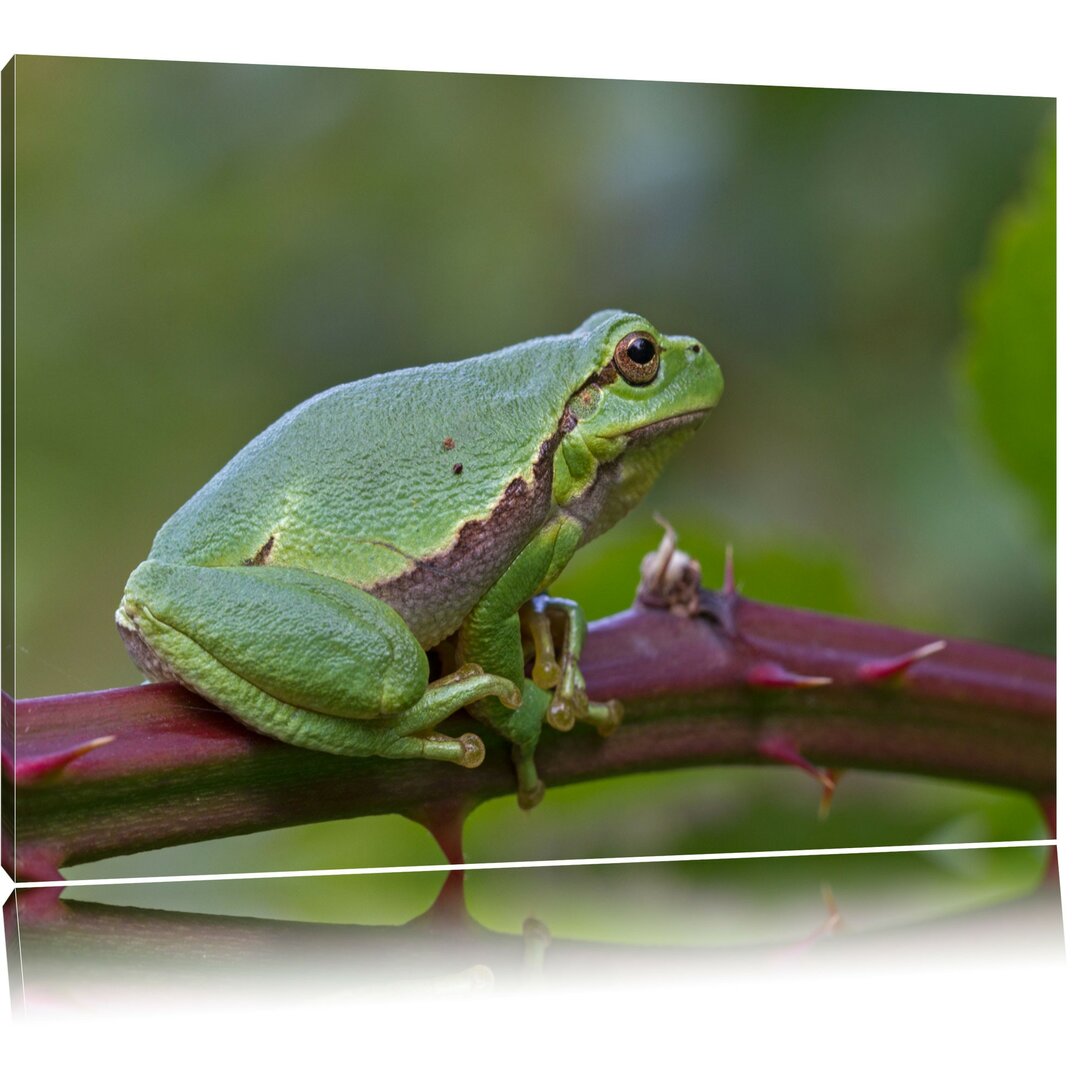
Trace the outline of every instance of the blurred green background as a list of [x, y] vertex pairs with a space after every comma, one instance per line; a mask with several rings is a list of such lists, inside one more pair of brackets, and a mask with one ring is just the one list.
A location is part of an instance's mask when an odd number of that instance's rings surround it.
[[[577, 557], [559, 585], [595, 618], [629, 605], [641, 554], [659, 538], [650, 512], [662, 511], [716, 585], [726, 542], [734, 542], [739, 581], [749, 596], [1049, 652], [1054, 650], [1053, 100], [1038, 99], [22, 57], [17, 62], [17, 696], [113, 687], [138, 681], [111, 621], [127, 573], [145, 556], [157, 527], [241, 446], [298, 401], [330, 385], [394, 367], [460, 358], [572, 326], [602, 306], [636, 309], [667, 331], [699, 336], [722, 364], [727, 385], [722, 405], [631, 518]], [[782, 770], [711, 770], [700, 788], [646, 777], [554, 793], [533, 816], [493, 803], [471, 823], [473, 858], [539, 834], [580, 801], [574, 842], [603, 855], [588, 822], [619, 819], [629, 801], [651, 800], [650, 818], [678, 821], [687, 791], [744, 793], [738, 844], [786, 846], [785, 837], [862, 843], [864, 834], [912, 840], [985, 808], [980, 838], [1033, 834], [1038, 822], [1027, 799], [920, 780], [904, 791], [957, 810], [905, 818], [896, 807], [895, 778], [871, 778], [850, 799], [858, 839], [843, 830], [843, 786], [831, 824], [816, 826], [813, 782]], [[432, 843], [412, 824], [390, 819], [353, 825], [353, 860], [436, 861]], [[239, 869], [311, 861], [324, 834], [309, 829], [301, 838], [232, 842]], [[655, 825], [647, 847], [677, 850], [737, 842], [719, 823], [709, 834]]]

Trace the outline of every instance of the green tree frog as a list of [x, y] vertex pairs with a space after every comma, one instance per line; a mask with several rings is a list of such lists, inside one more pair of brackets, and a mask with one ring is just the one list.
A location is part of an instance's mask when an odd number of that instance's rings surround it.
[[[545, 593], [578, 548], [613, 525], [643, 496], [668, 458], [716, 405], [724, 385], [719, 366], [701, 344], [686, 336], [665, 336], [638, 314], [603, 310], [569, 334], [536, 339], [472, 359], [393, 371], [330, 389], [295, 407], [251, 442], [162, 526], [148, 556], [129, 577], [115, 620], [135, 662], [150, 679], [179, 681], [249, 727], [290, 744], [343, 755], [435, 760], [474, 768], [483, 760], [485, 745], [475, 733], [452, 737], [437, 728], [460, 708], [512, 742], [521, 806], [534, 806], [544, 793], [533, 757], [544, 723], [563, 731], [582, 721], [609, 735], [622, 717], [619, 703], [589, 701], [579, 666], [586, 621], [576, 606]], [[432, 681], [428, 653], [438, 657], [444, 674]], [[552, 622], [561, 628], [560, 646], [553, 646]]]

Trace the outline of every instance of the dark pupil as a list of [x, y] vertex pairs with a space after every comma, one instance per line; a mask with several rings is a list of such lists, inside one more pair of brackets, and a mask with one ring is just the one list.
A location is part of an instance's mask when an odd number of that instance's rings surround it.
[[627, 356], [635, 363], [642, 366], [648, 364], [656, 353], [653, 343], [645, 337], [639, 337], [630, 342], [626, 350]]

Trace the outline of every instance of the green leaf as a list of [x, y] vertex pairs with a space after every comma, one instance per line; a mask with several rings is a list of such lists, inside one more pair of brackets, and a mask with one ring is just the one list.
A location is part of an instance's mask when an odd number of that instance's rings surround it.
[[972, 293], [965, 369], [975, 394], [977, 417], [991, 440], [1000, 462], [1033, 500], [1041, 524], [1051, 537], [1055, 526], [1055, 364], [1056, 350], [1055, 301], [1056, 155], [1052, 132], [1040, 151], [1031, 180], [1022, 198], [1003, 213], [992, 235], [988, 261]]

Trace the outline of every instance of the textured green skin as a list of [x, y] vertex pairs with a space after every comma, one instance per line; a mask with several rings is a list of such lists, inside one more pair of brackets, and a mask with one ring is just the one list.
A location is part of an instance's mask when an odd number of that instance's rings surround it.
[[[151, 678], [178, 679], [258, 731], [302, 746], [341, 754], [433, 758], [478, 765], [477, 744], [438, 735], [435, 725], [462, 706], [515, 742], [523, 789], [538, 784], [530, 760], [552, 695], [525, 677], [518, 610], [556, 577], [579, 546], [614, 523], [644, 494], [664, 462], [717, 402], [724, 384], [715, 360], [693, 339], [665, 337], [636, 314], [598, 312], [572, 334], [534, 340], [470, 360], [391, 372], [328, 390], [293, 409], [249, 444], [160, 528], [148, 558], [130, 576], [116, 619], [134, 659]], [[636, 387], [621, 378], [594, 384], [624, 334], [650, 332], [663, 349], [655, 381]], [[466, 667], [455, 681], [431, 684], [425, 651], [437, 645]]]

